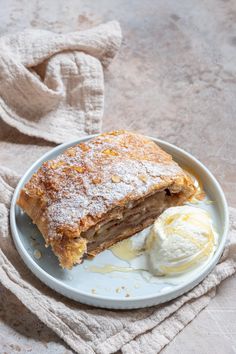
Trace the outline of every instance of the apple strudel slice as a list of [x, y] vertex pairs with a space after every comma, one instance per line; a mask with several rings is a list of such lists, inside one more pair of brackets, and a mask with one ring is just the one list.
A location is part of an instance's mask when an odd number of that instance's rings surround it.
[[45, 239], [46, 246], [50, 245], [53, 251], [58, 258], [61, 266], [69, 269], [74, 265], [80, 263], [87, 256], [94, 256], [115, 243], [132, 235], [148, 226], [168, 207], [182, 204], [191, 198], [196, 191], [191, 177], [183, 171], [170, 155], [165, 152], [152, 141], [144, 136], [126, 131], [120, 130], [100, 135], [88, 141], [81, 143], [70, 148], [56, 158], [43, 163], [41, 167], [31, 178], [21, 191], [17, 204], [26, 212], [37, 226]]

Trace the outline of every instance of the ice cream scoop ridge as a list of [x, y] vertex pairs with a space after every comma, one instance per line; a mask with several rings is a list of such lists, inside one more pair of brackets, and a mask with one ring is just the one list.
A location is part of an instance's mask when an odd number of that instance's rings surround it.
[[218, 235], [214, 229], [212, 221], [208, 213], [203, 209], [186, 205], [187, 206], [173, 207], [168, 209], [157, 218], [147, 238], [146, 245], [149, 258], [150, 268], [151, 272], [156, 275], [173, 275], [182, 273], [206, 261], [215, 251], [218, 240]]

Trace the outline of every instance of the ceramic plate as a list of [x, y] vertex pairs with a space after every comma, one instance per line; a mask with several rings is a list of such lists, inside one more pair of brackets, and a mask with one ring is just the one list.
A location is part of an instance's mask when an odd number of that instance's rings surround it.
[[162, 303], [177, 297], [194, 287], [209, 273], [216, 264], [223, 250], [226, 240], [228, 228], [228, 209], [224, 194], [219, 184], [207, 168], [190, 154], [175, 146], [158, 139], [150, 138], [162, 148], [173, 156], [174, 160], [195, 172], [202, 181], [209, 202], [201, 202], [194, 206], [206, 208], [211, 215], [216, 229], [219, 235], [219, 241], [217, 249], [213, 257], [202, 266], [179, 277], [172, 278], [164, 277], [154, 278], [147, 277], [147, 272], [135, 271], [130, 272], [118, 271], [107, 273], [96, 273], [91, 270], [95, 267], [102, 267], [108, 264], [118, 267], [127, 267], [128, 263], [114, 256], [110, 249], [102, 252], [92, 260], [88, 260], [69, 271], [60, 268], [57, 259], [49, 248], [45, 248], [42, 236], [35, 225], [33, 225], [30, 219], [16, 204], [20, 190], [44, 161], [54, 158], [69, 147], [91, 138], [92, 136], [58, 146], [50, 151], [33, 164], [20, 181], [15, 191], [12, 201], [10, 218], [12, 234], [18, 251], [28, 268], [43, 282], [51, 288], [67, 297], [86, 304], [99, 307], [119, 309], [128, 309], [146, 307]]

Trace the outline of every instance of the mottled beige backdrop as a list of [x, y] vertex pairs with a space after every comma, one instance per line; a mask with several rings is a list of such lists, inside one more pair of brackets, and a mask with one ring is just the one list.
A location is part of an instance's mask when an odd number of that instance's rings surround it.
[[[10, 0], [0, 0], [0, 35], [5, 33], [32, 27], [64, 32], [87, 28], [109, 20], [116, 19], [120, 21], [124, 38], [120, 53], [105, 74], [105, 112], [103, 126], [103, 131], [118, 128], [131, 129], [166, 140], [183, 148], [193, 154], [209, 167], [221, 183], [231, 206], [236, 206], [236, 7], [235, 0], [117, 0], [44, 0], [40, 1]], [[167, 354], [186, 354], [190, 353], [203, 354], [232, 354], [236, 352], [236, 280], [231, 278], [221, 286], [216, 297], [206, 309], [163, 351]], [[13, 353], [72, 353], [55, 335], [21, 305], [15, 297], [0, 287], [0, 315], [2, 319], [0, 327], [0, 352]], [[0, 164], [11, 168], [20, 173], [24, 172], [34, 160], [53, 146], [48, 142], [24, 136], [0, 121]]]

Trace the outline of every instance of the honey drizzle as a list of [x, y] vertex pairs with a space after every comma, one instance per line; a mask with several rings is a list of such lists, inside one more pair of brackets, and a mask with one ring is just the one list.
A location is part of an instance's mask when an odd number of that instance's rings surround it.
[[101, 273], [102, 274], [114, 272], [129, 272], [134, 271], [134, 269], [130, 267], [121, 267], [108, 264], [107, 264], [100, 267], [94, 266], [93, 265], [87, 268], [92, 272], [99, 273]]
[[110, 248], [110, 250], [114, 255], [122, 260], [128, 261], [133, 259], [142, 253], [141, 250], [135, 249], [132, 246], [132, 241], [129, 237], [129, 239], [126, 239], [117, 243]]
[[185, 166], [181, 165], [182, 169], [194, 180], [194, 183], [196, 188], [196, 192], [193, 196], [190, 201], [190, 203], [195, 204], [205, 199], [206, 198], [206, 194], [203, 187], [203, 184], [200, 178], [192, 168]]

